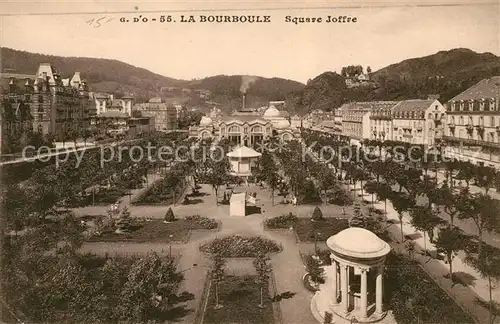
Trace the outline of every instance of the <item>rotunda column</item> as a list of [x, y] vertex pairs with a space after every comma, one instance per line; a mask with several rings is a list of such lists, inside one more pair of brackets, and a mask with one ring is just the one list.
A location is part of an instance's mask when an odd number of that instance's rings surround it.
[[345, 265], [341, 265], [340, 269], [341, 273], [341, 290], [342, 294], [341, 298], [341, 302], [343, 306], [345, 314], [346, 313], [348, 313], [349, 305], [349, 298], [348, 294], [349, 290], [348, 276], [349, 266]]
[[376, 285], [376, 312], [380, 315], [383, 311], [382, 305], [383, 289], [383, 273], [384, 269], [383, 265], [382, 265], [377, 268]]
[[361, 280], [360, 301], [360, 312], [361, 318], [366, 318], [367, 316], [367, 275], [368, 269], [366, 268], [361, 268]]
[[331, 256], [332, 264], [332, 280], [333, 300], [333, 304], [336, 305], [338, 304], [338, 293], [337, 280], [338, 282], [337, 276], [338, 278], [337, 271], [337, 264], [336, 260], [332, 257]]

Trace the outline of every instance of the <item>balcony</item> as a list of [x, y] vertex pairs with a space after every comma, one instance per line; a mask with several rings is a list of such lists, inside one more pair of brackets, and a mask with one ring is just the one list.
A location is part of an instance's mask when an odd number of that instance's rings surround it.
[[496, 148], [500, 149], [500, 143], [493, 142], [489, 141], [478, 140], [462, 138], [452, 137], [454, 136], [443, 136], [442, 139], [447, 142], [454, 143], [458, 143], [467, 146], [478, 146]]

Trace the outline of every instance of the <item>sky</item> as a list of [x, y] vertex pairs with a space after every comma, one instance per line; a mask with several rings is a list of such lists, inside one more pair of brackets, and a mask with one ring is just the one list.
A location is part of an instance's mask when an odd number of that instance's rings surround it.
[[[490, 52], [500, 56], [500, 13], [499, 2], [478, 1], [473, 5], [458, 1], [438, 4], [431, 0], [416, 2], [374, 1], [355, 3], [340, 0], [336, 2], [306, 1], [246, 2], [214, 1], [209, 4], [198, 1], [152, 3], [87, 1], [83, 2], [46, 1], [0, 3], [0, 46], [52, 55], [94, 57], [116, 59], [172, 78], [190, 79], [222, 74], [242, 74], [285, 78], [304, 82], [326, 71], [340, 71], [342, 67], [351, 64], [370, 65], [373, 71], [405, 59], [433, 54], [439, 51], [463, 47], [479, 52]], [[197, 21], [200, 15], [269, 15], [272, 22], [256, 24], [226, 23], [180, 23], [180, 15], [194, 15]], [[284, 22], [286, 16], [299, 17], [322, 17], [324, 22], [297, 24]], [[356, 17], [357, 23], [325, 23], [328, 15]], [[120, 22], [120, 18], [131, 20], [139, 15], [158, 19], [147, 23]], [[175, 23], [159, 23], [160, 15], [172, 15]], [[102, 17], [98, 28], [97, 20]]]

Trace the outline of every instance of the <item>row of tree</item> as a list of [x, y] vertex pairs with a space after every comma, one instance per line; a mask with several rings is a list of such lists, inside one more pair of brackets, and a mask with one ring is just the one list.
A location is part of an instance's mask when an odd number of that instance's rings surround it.
[[[488, 189], [495, 185], [499, 175], [490, 168], [475, 166], [463, 162], [451, 161], [440, 163], [439, 150], [429, 154], [421, 148], [391, 141], [366, 143], [365, 147], [350, 147], [333, 136], [310, 131], [303, 131], [303, 138], [308, 146], [316, 141], [330, 147], [337, 147], [340, 154], [331, 158], [333, 167], [338, 174], [344, 174], [345, 178], [361, 185], [361, 197], [364, 191], [376, 196], [380, 201], [390, 201], [398, 215], [401, 232], [401, 241], [404, 242], [403, 223], [403, 215], [409, 215], [415, 228], [428, 235], [439, 251], [444, 253], [450, 268], [450, 278], [453, 279], [452, 261], [459, 251], [465, 251], [467, 255], [466, 262], [473, 266], [491, 283], [492, 279], [500, 279], [500, 250], [486, 244], [483, 239], [483, 232], [500, 232], [500, 203], [488, 195]], [[470, 220], [477, 226], [477, 235], [466, 234], [453, 224], [456, 218]], [[445, 168], [449, 181], [437, 182], [437, 168]], [[475, 185], [484, 188], [484, 192], [472, 193], [469, 189], [469, 182], [474, 179]], [[458, 179], [464, 180], [467, 185], [460, 188], [453, 188], [453, 182]], [[427, 171], [432, 167], [435, 171], [435, 176], [431, 177]], [[347, 148], [350, 154], [342, 154], [342, 147]], [[321, 150], [321, 146], [313, 146], [318, 154]], [[490, 297], [491, 312], [493, 315], [493, 301]], [[436, 238], [434, 233], [436, 229], [439, 231]], [[445, 221], [447, 215], [449, 222]]]

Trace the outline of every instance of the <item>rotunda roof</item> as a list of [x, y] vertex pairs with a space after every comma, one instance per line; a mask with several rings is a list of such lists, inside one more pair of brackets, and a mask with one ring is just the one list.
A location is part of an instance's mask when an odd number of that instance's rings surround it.
[[289, 128], [290, 126], [290, 124], [288, 120], [284, 119], [277, 121], [275, 125], [276, 128], [280, 129]]
[[213, 122], [211, 118], [204, 116], [203, 116], [200, 121], [200, 126], [208, 126], [212, 125]]
[[264, 113], [264, 117], [280, 117], [280, 112], [275, 106], [271, 105]]
[[331, 236], [327, 241], [327, 245], [330, 249], [343, 255], [364, 259], [368, 259], [380, 257], [387, 255], [391, 249], [389, 245], [372, 232], [362, 228], [352, 227], [344, 230], [335, 235]]

